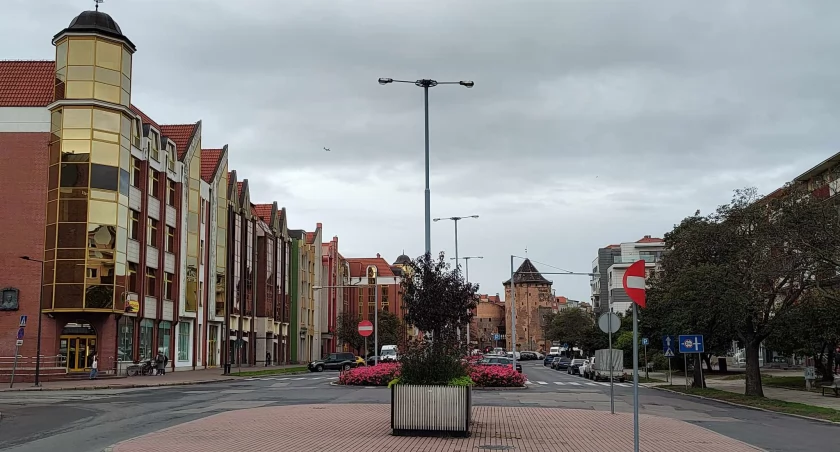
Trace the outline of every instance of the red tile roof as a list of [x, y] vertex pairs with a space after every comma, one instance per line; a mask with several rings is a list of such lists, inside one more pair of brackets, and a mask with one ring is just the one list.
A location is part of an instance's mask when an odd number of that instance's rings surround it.
[[382, 277], [395, 276], [388, 263], [384, 258], [378, 257], [380, 258], [348, 258], [346, 259], [349, 265], [350, 271], [350, 276], [356, 278], [367, 277], [367, 267], [372, 265], [376, 267], [377, 269], [378, 276]]
[[161, 131], [161, 127], [153, 120], [150, 118], [138, 108], [134, 105], [131, 105], [130, 108], [132, 111], [140, 117], [143, 124], [149, 124], [159, 131]]
[[314, 244], [315, 238], [315, 233], [313, 232], [306, 232], [306, 243], [309, 244]]
[[636, 242], [637, 243], [655, 243], [664, 242], [664, 240], [660, 238], [653, 238], [650, 236], [644, 236], [644, 237]]
[[164, 125], [160, 127], [161, 134], [168, 137], [170, 139], [175, 143], [177, 150], [179, 159], [183, 159], [188, 149], [190, 140], [195, 132], [198, 124], [175, 124], [173, 125]]
[[202, 149], [201, 154], [201, 178], [207, 182], [211, 182], [215, 171], [218, 167], [223, 150], [224, 149]]
[[258, 204], [254, 206], [257, 216], [267, 223], [271, 221], [271, 216], [273, 205], [271, 204]]
[[45, 107], [53, 101], [54, 97], [55, 65], [54, 61], [0, 61], [0, 107]]
[[241, 196], [243, 186], [243, 182], [237, 182], [236, 185], [237, 191], [237, 195], [238, 197]]

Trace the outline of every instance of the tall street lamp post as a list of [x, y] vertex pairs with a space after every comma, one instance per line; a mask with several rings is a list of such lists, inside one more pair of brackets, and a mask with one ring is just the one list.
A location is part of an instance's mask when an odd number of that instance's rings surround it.
[[[461, 258], [465, 261], [465, 279], [468, 284], [469, 282], [469, 259], [483, 259], [483, 256], [466, 256]], [[467, 328], [466, 337], [467, 346], [469, 347], [470, 341], [470, 328], [468, 324]], [[456, 260], [456, 264], [458, 257], [454, 258], [451, 258]]]
[[35, 379], [34, 386], [40, 386], [40, 374], [41, 352], [42, 324], [42, 303], [43, 291], [44, 261], [32, 258], [28, 256], [20, 256], [20, 259], [40, 263], [41, 267], [41, 273], [39, 283], [38, 312], [38, 321], [36, 345], [36, 360]]
[[430, 201], [430, 179], [429, 136], [429, 111], [428, 94], [429, 88], [439, 85], [460, 85], [471, 89], [474, 85], [474, 81], [441, 82], [430, 79], [422, 79], [414, 81], [402, 80], [397, 80], [390, 78], [378, 78], [379, 84], [384, 85], [395, 83], [411, 83], [424, 89], [425, 129], [425, 253], [431, 254], [431, 235], [430, 230], [431, 226]]
[[470, 218], [475, 219], [479, 218], [479, 215], [472, 215], [468, 216], [456, 216], [445, 218], [436, 218], [432, 220], [436, 222], [443, 220], [450, 220], [454, 222], [455, 240], [455, 252], [456, 270], [458, 270], [460, 265], [459, 261], [458, 250], [458, 221]]

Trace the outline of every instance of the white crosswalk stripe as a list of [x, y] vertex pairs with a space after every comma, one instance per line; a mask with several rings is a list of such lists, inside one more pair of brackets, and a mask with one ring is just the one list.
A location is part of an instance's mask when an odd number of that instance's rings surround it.
[[577, 382], [569, 382], [570, 385], [580, 386], [581, 384]]
[[538, 384], [542, 385], [546, 385], [547, 383], [543, 381], [537, 381]]

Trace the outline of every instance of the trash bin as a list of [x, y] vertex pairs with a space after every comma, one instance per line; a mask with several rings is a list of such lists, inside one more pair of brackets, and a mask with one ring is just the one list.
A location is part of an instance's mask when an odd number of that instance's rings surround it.
[[727, 372], [727, 362], [725, 357], [719, 357], [718, 360], [718, 367], [720, 372]]

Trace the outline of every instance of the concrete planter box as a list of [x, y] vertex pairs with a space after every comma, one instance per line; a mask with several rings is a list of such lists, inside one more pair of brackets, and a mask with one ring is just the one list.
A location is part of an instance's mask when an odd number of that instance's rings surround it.
[[401, 436], [469, 436], [471, 416], [472, 388], [467, 386], [403, 385], [393, 385], [391, 389], [391, 427], [394, 435]]

